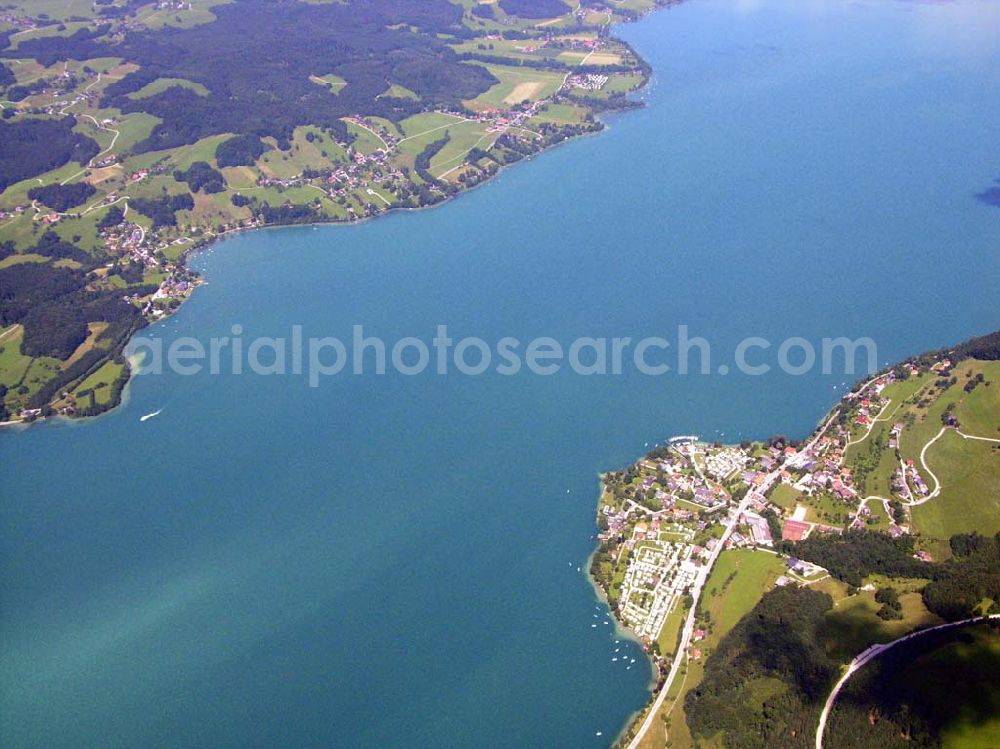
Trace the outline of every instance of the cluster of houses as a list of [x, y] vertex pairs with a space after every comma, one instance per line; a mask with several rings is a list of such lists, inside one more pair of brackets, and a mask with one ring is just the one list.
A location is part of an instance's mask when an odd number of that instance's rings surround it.
[[[666, 509], [682, 517], [690, 516], [698, 510], [703, 510], [710, 513], [721, 509], [729, 501], [729, 496], [723, 487], [717, 483], [710, 482], [694, 468], [693, 456], [698, 448], [692, 445], [679, 445], [671, 456], [655, 461], [644, 461], [644, 467], [655, 471], [656, 475], [645, 476], [640, 487], [646, 492], [653, 490], [655, 499]], [[695, 508], [687, 510], [683, 509], [683, 503], [694, 504]]]
[[741, 450], [733, 448], [724, 448], [708, 455], [705, 460], [706, 471], [716, 479], [721, 480], [744, 468], [751, 460], [750, 456]]
[[0, 210], [0, 221], [16, 218], [25, 212], [26, 207], [22, 205], [18, 205], [9, 210]]
[[[399, 140], [398, 136], [382, 125], [370, 118], [363, 115], [356, 115], [345, 118], [347, 122], [352, 123], [375, 134], [386, 146], [388, 151], [396, 150]], [[346, 144], [341, 146], [346, 148]]]
[[[845, 397], [846, 419], [842, 424], [831, 417], [821, 432], [801, 448], [777, 440], [771, 446], [749, 445], [740, 447], [708, 445], [689, 438], [675, 440], [650, 454], [626, 471], [606, 477], [599, 524], [602, 547], [617, 564], [627, 560], [618, 608], [623, 620], [649, 645], [656, 641], [666, 616], [674, 609], [681, 594], [700, 579], [724, 538], [725, 548], [775, 547], [777, 524], [781, 524], [781, 540], [799, 541], [814, 533], [843, 533], [843, 528], [807, 520], [808, 508], [799, 504], [787, 518], [783, 509], [769, 500], [771, 490], [787, 484], [807, 496], [820, 493], [824, 500], [835, 499], [853, 507], [852, 528], [872, 513], [867, 503], [881, 500], [890, 518], [889, 533], [896, 538], [909, 530], [895, 521], [886, 498], [862, 498], [854, 485], [852, 470], [844, 465], [845, 452], [855, 433], [866, 430], [873, 413], [882, 412], [888, 401], [880, 393], [895, 378], [891, 372], [869, 383], [863, 390]], [[928, 486], [911, 460], [903, 461], [893, 480], [896, 494], [927, 496]], [[777, 585], [799, 584], [824, 573], [821, 567], [789, 557], [786, 572], [778, 578]], [[905, 425], [900, 421], [889, 430], [896, 447]], [[927, 552], [917, 551], [915, 557], [929, 561]], [[746, 498], [736, 506], [741, 491]]]
[[569, 86], [585, 90], [600, 90], [609, 82], [609, 76], [605, 74], [585, 74], [583, 75], [574, 75], [569, 78], [567, 82]]
[[[532, 39], [528, 44], [515, 46], [518, 51], [529, 54], [536, 52], [540, 49], [548, 47], [556, 49], [582, 51], [588, 52], [598, 50], [605, 46], [606, 41], [598, 36], [582, 36], [578, 35], [566, 36], [560, 36], [553, 34], [547, 34], [539, 39]], [[489, 41], [500, 41], [504, 38], [499, 34], [488, 34], [485, 39]]]
[[38, 28], [38, 24], [35, 19], [28, 16], [20, 16], [8, 12], [4, 13], [0, 13], [0, 24], [9, 25], [15, 27], [18, 32], [30, 31]]
[[649, 643], [657, 638], [667, 616], [676, 606], [679, 599], [694, 582], [703, 563], [700, 559], [693, 558], [693, 547], [688, 543], [668, 541], [646, 541], [636, 546], [632, 555], [622, 583], [620, 614], [639, 636]]
[[853, 470], [844, 464], [844, 452], [848, 438], [846, 433], [839, 433], [835, 436], [825, 436], [818, 440], [815, 450], [799, 452], [792, 448], [785, 448], [786, 458], [781, 476], [782, 482], [791, 484], [798, 490], [810, 496], [817, 491], [825, 491], [844, 501], [854, 501], [859, 495], [853, 484]]
[[[673, 442], [668, 449], [642, 460], [633, 468], [637, 472], [626, 487], [609, 488], [602, 506], [601, 541], [606, 543], [613, 560], [628, 558], [620, 593], [619, 612], [625, 622], [648, 646], [657, 639], [666, 617], [675, 609], [681, 596], [696, 583], [721, 543], [721, 529], [728, 524], [734, 528], [725, 539], [725, 548], [773, 547], [774, 540], [769, 522], [762, 513], [770, 506], [764, 496], [755, 491], [741, 509], [734, 507], [724, 481], [738, 480], [741, 470], [751, 464], [758, 467], [750, 451], [732, 447], [716, 447], [687, 439]], [[758, 469], [749, 472], [755, 478], [761, 474]]]
[[172, 276], [163, 282], [154, 294], [150, 297], [143, 310], [144, 314], [159, 317], [166, 313], [166, 310], [178, 303], [193, 291], [193, 285], [189, 280], [181, 279]]
[[920, 496], [927, 496], [930, 490], [926, 482], [916, 467], [913, 459], [908, 459], [893, 473], [892, 480], [893, 491], [907, 499], [911, 499], [914, 493]]
[[144, 230], [137, 225], [129, 222], [122, 222], [116, 226], [107, 228], [101, 231], [99, 235], [103, 241], [106, 249], [111, 255], [127, 255], [133, 260], [148, 266], [154, 266], [158, 264], [155, 258], [144, 244], [145, 236]]
[[[353, 115], [345, 120], [375, 133], [386, 146], [366, 154], [349, 148], [348, 144], [339, 144], [351, 153], [351, 161], [338, 167], [324, 177], [328, 196], [333, 200], [342, 202], [351, 196], [367, 191], [376, 184], [396, 195], [408, 187], [409, 179], [393, 161], [393, 156], [397, 154], [400, 138], [376, 121], [362, 115]], [[527, 120], [538, 114], [540, 106], [538, 102], [530, 102], [510, 110], [486, 109], [472, 116], [468, 113], [439, 110], [443, 114], [451, 115], [458, 122], [471, 120], [485, 125], [485, 130], [490, 133], [505, 133], [512, 129], [523, 128]], [[287, 179], [262, 178], [257, 181], [260, 186], [289, 188], [309, 183], [310, 179], [301, 176]], [[385, 206], [367, 200], [371, 212], [376, 212]]]
[[609, 17], [613, 14], [613, 10], [606, 6], [601, 5], [591, 6], [586, 6], [582, 4], [574, 11], [574, 15], [581, 20], [585, 20], [589, 12], [608, 15]]

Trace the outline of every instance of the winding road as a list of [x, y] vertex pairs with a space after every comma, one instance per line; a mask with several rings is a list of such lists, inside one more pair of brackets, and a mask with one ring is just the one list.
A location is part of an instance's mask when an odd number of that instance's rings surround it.
[[934, 490], [925, 497], [905, 503], [910, 507], [920, 505], [938, 496], [942, 490], [943, 486], [940, 480], [927, 465], [926, 458], [927, 450], [944, 434], [950, 429], [960, 436], [964, 439], [982, 441], [992, 443], [1000, 444], [1000, 439], [989, 438], [971, 435], [966, 434], [957, 429], [944, 426], [935, 436], [925, 444], [920, 453], [919, 459], [923, 468], [929, 476], [933, 479], [935, 486]]
[[[642, 740], [652, 725], [669, 693], [671, 686], [687, 657], [687, 652], [693, 635], [698, 604], [702, 592], [716, 561], [724, 548], [727, 540], [735, 529], [740, 517], [755, 499], [765, 496], [768, 490], [780, 477], [782, 470], [780, 466], [767, 475], [762, 485], [754, 491], [749, 492], [731, 516], [722, 536], [704, 565], [691, 591], [693, 602], [685, 620], [677, 650], [668, 673], [658, 694], [635, 736], [627, 745], [627, 749], [637, 749]], [[811, 450], [828, 429], [840, 412], [836, 408], [831, 416], [815, 434], [809, 443], [803, 448], [803, 452]]]
[[[835, 685], [827, 699], [820, 717], [815, 739], [815, 749], [823, 749], [823, 742], [825, 730], [829, 715], [838, 695], [851, 676], [870, 661], [899, 644], [935, 631], [948, 629], [984, 621], [984, 617], [977, 617], [944, 624], [913, 632], [889, 643], [885, 643], [872, 645], [852, 660], [847, 669]], [[1000, 620], [1000, 614], [989, 615], [988, 620]]]

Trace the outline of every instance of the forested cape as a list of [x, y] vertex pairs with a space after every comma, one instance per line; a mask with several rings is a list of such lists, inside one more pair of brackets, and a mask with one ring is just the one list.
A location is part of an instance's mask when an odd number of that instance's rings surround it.
[[825, 744], [836, 749], [939, 749], [944, 745], [943, 739], [956, 722], [977, 727], [994, 721], [1000, 712], [1000, 626], [993, 622], [930, 633], [895, 647], [869, 663], [851, 678], [839, 695], [827, 726]]
[[704, 675], [700, 684], [686, 694], [684, 708], [693, 736], [707, 738], [723, 732], [726, 749], [807, 749], [813, 746], [816, 716], [839, 671], [839, 664], [828, 656], [820, 641], [819, 632], [832, 605], [832, 598], [824, 592], [790, 586], [773, 589], [724, 637], [706, 662]]
[[[66, 360], [87, 337], [87, 322], [107, 322], [104, 339], [119, 340], [129, 335], [144, 324], [140, 311], [124, 300], [118, 290], [87, 291], [87, 272], [94, 267], [94, 262], [87, 254], [48, 231], [40, 239], [31, 252], [55, 259], [67, 259], [86, 264], [80, 269], [54, 267], [48, 264], [22, 263], [0, 269], [0, 325], [5, 326], [18, 323], [24, 326], [22, 353], [29, 356], [48, 356]], [[156, 287], [135, 289], [133, 293], [151, 293]], [[38, 405], [43, 405], [48, 399], [37, 398]]]
[[[685, 698], [685, 716], [695, 740], [722, 736], [725, 749], [807, 749], [813, 745], [819, 713], [844, 664], [831, 655], [828, 630], [824, 626], [832, 608], [832, 598], [826, 593], [792, 585], [771, 590], [722, 640], [706, 661], [703, 679]], [[816, 534], [798, 543], [784, 542], [779, 551], [824, 566], [835, 578], [858, 587], [872, 575], [927, 580], [921, 592], [926, 608], [946, 621], [959, 621], [982, 615], [983, 601], [994, 601], [988, 613], [1000, 613], [1000, 534], [990, 537], [975, 533], [955, 535], [950, 541], [952, 558], [938, 564], [914, 559], [914, 538], [907, 536], [895, 538], [883, 533], [861, 530], [838, 534]], [[890, 746], [930, 749], [940, 746], [939, 714], [929, 710], [921, 690], [906, 693], [891, 681], [868, 698], [863, 688], [854, 704], [882, 704], [891, 713], [887, 716], [845, 710], [844, 723], [857, 729], [867, 723], [865, 732], [838, 730], [837, 746], [884, 749]], [[891, 658], [885, 662], [887, 674], [896, 669]], [[868, 672], [877, 677], [877, 667]]]
[[[701, 683], [685, 695], [684, 714], [695, 740], [708, 739], [729, 749], [812, 749], [820, 713], [843, 665], [828, 654], [823, 626], [833, 603], [828, 594], [803, 587], [788, 586], [772, 589], [723, 639], [707, 659]], [[844, 749], [936, 749], [941, 746], [942, 726], [959, 711], [978, 720], [992, 719], [1000, 702], [995, 686], [1000, 683], [1000, 663], [994, 651], [983, 654], [990, 662], [973, 664], [989, 686], [953, 698], [950, 711], [938, 708], [942, 698], [926, 680], [948, 676], [949, 661], [937, 662], [938, 676], [910, 673], [908, 681], [896, 678], [915, 657], [962, 633], [934, 632], [892, 650], [867, 665], [850, 681], [828, 730], [827, 745]], [[1000, 539], [972, 535], [959, 538], [952, 544], [963, 552], [956, 565], [987, 565], [1000, 549]], [[967, 569], [951, 568], [949, 576], [969, 574]]]

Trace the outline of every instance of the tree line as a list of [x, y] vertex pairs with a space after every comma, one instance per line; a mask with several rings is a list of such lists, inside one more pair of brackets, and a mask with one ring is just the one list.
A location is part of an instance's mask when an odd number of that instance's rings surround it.
[[780, 551], [823, 566], [835, 577], [857, 588], [863, 584], [864, 579], [873, 574], [895, 577], [925, 579], [929, 581], [922, 591], [923, 602], [929, 610], [947, 621], [956, 621], [976, 615], [981, 604], [986, 599], [1000, 603], [1000, 534], [990, 537], [973, 534], [958, 534], [950, 540], [953, 557], [943, 562], [931, 563], [914, 558], [913, 553], [915, 540], [909, 534], [894, 539], [886, 533], [857, 529], [842, 534], [815, 534], [797, 543], [781, 542]]

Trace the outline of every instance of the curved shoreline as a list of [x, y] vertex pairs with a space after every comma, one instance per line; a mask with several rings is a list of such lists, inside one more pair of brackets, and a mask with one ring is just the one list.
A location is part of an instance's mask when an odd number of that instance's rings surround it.
[[[410, 206], [390, 205], [383, 212], [370, 216], [361, 216], [346, 220], [333, 218], [299, 223], [295, 222], [240, 226], [194, 239], [178, 258], [177, 266], [190, 271], [190, 263], [200, 253], [221, 243], [230, 237], [261, 230], [360, 225], [396, 214], [404, 214], [441, 207], [466, 194], [492, 183], [509, 169], [561, 146], [579, 141], [586, 137], [602, 135], [610, 126], [608, 119], [615, 115], [622, 115], [645, 106], [644, 102], [629, 98], [630, 106], [611, 108], [593, 114], [601, 126], [597, 129], [572, 135], [513, 162], [503, 165], [492, 175], [471, 186], [464, 187], [456, 193], [425, 206]], [[0, 422], [0, 430], [15, 428], [19, 431], [40, 422], [56, 422], [60, 421], [84, 423], [118, 409], [127, 403], [125, 394], [133, 379], [133, 363], [126, 358], [121, 396], [104, 410], [97, 414], [82, 416], [62, 413], [42, 414]], [[100, 361], [77, 380], [82, 381], [107, 363], [122, 355], [129, 343], [141, 330], [173, 317], [204, 281], [198, 276], [175, 310], [145, 324], [133, 332], [119, 349], [110, 350], [111, 356]], [[607, 25], [609, 29], [641, 21], [649, 14], [678, 4], [684, 0], [654, 0], [654, 5], [634, 18]], [[642, 82], [626, 94], [631, 97], [646, 89], [653, 79], [653, 68], [629, 43], [628, 46], [636, 55], [643, 74]], [[51, 406], [51, 402], [43, 407], [34, 409], [40, 411]]]
[[[745, 493], [723, 523], [723, 530], [700, 572], [693, 580], [688, 588], [692, 603], [682, 618], [677, 636], [677, 647], [668, 659], [662, 655], [659, 662], [654, 657], [650, 646], [642, 644], [656, 675], [649, 698], [645, 706], [631, 715], [622, 727], [611, 746], [637, 749], [656, 718], [670, 693], [677, 676], [689, 659], [689, 648], [693, 646], [696, 620], [703, 592], [718, 559], [735, 530], [739, 518], [748, 511], [755, 500], [764, 498], [773, 484], [779, 480], [783, 463], [769, 471], [759, 485]], [[840, 410], [839, 401], [828, 409], [812, 431], [802, 441], [804, 451], [811, 450], [832, 426]], [[594, 588], [601, 592], [600, 598], [607, 604], [607, 598], [602, 586], [592, 573], [589, 560], [587, 574]], [[861, 392], [879, 377], [876, 373], [869, 379], [855, 385], [850, 392]], [[605, 496], [606, 483], [601, 475], [601, 491], [598, 498], [598, 516], [601, 512], [601, 502]], [[619, 626], [627, 627], [609, 604], [609, 612]], [[631, 465], [638, 465], [648, 458], [649, 451]], [[600, 549], [600, 541], [588, 559], [592, 559]], [[708, 444], [694, 438], [684, 438], [691, 440], [691, 444]], [[670, 444], [674, 437], [656, 446]]]

